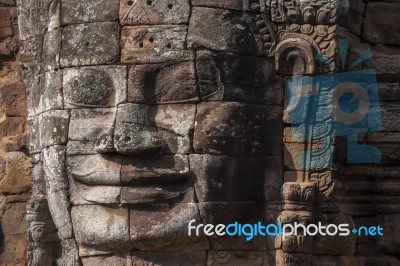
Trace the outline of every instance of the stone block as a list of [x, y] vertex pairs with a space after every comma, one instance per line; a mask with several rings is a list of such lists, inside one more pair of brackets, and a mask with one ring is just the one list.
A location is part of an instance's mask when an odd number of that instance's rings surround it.
[[[22, 154], [15, 154], [14, 156], [10, 157], [6, 155], [2, 155], [0, 161], [1, 168], [0, 173], [1, 173], [0, 186], [0, 193], [7, 195], [12, 194], [19, 194], [30, 191], [31, 185], [31, 168], [32, 166], [28, 157]], [[4, 230], [4, 221], [2, 221], [3, 228]]]
[[396, 101], [400, 100], [400, 83], [379, 83], [379, 99], [382, 101]]
[[193, 62], [184, 62], [180, 63], [149, 64], [139, 65], [135, 65], [130, 68], [128, 84], [128, 102], [137, 103], [155, 104], [164, 103], [173, 103], [196, 102], [199, 100], [197, 91], [195, 66]]
[[250, 7], [246, 0], [222, 0], [218, 1], [208, 0], [192, 0], [192, 5], [196, 7], [196, 6], [205, 7], [219, 8], [231, 10], [245, 11], [249, 11], [249, 7]]
[[27, 40], [21, 41], [20, 46], [20, 50], [21, 66], [22, 70], [26, 73], [43, 73], [50, 70], [54, 70], [59, 68], [59, 58], [61, 46], [61, 29], [54, 29], [56, 30], [49, 31], [41, 35], [39, 35]]
[[191, 181], [188, 179], [185, 180], [171, 181], [160, 180], [150, 184], [142, 184], [136, 185], [129, 187], [123, 187], [121, 191], [121, 203], [130, 204], [146, 204], [169, 203], [194, 203], [195, 201], [194, 193]]
[[[259, 222], [264, 225], [270, 223], [275, 223], [278, 213], [274, 210], [267, 210], [266, 204], [254, 202], [236, 202], [232, 203], [228, 202], [220, 202], [216, 203], [207, 202], [203, 203], [199, 203], [200, 214], [202, 223], [207, 224], [214, 224], [212, 225], [222, 224], [226, 225], [237, 222], [240, 224], [256, 224]], [[211, 250], [228, 250], [232, 251], [236, 250], [241, 251], [261, 251], [266, 250], [267, 237], [272, 239], [275, 237], [263, 236], [258, 235], [246, 241], [247, 236], [241, 233], [241, 236], [216, 236], [218, 235], [209, 236], [210, 246], [211, 244]]]
[[36, 163], [32, 163], [32, 170], [31, 174], [32, 182], [32, 194], [33, 196], [40, 195], [45, 196], [46, 194], [46, 185], [44, 177], [43, 165], [41, 161]]
[[87, 256], [91, 247], [99, 251], [113, 252], [121, 252], [131, 250], [133, 246], [129, 239], [129, 214], [127, 209], [123, 207], [119, 207], [95, 205], [82, 205], [78, 206], [73, 206], [71, 210], [71, 216], [76, 239], [79, 246], [79, 254], [82, 256]]
[[122, 63], [140, 64], [153, 63], [158, 63], [184, 61], [193, 60], [194, 56], [193, 52], [185, 49], [185, 40], [187, 32], [187, 26], [173, 25], [162, 25], [158, 26], [126, 26], [121, 29], [121, 59]]
[[212, 53], [207, 51], [198, 51], [196, 58], [196, 66], [199, 83], [200, 92], [202, 100], [220, 100], [236, 102], [242, 102], [258, 104], [281, 104], [283, 99], [283, 91], [282, 89], [283, 83], [277, 76], [273, 59], [260, 57], [249, 56], [229, 54]]
[[119, 8], [119, 0], [92, 0], [83, 2], [78, 0], [69, 0], [61, 2], [61, 24], [63, 25], [83, 23], [101, 22], [112, 21], [118, 20]]
[[46, 196], [49, 203], [49, 207], [51, 214], [52, 218], [57, 229], [57, 235], [60, 240], [64, 240], [74, 238], [74, 234], [75, 232], [72, 225], [69, 211], [70, 209], [70, 204], [69, 193], [65, 190], [55, 191], [52, 187]]
[[69, 190], [70, 194], [70, 200], [73, 205], [110, 204], [119, 204], [121, 196], [121, 187], [113, 186], [96, 185], [92, 186], [91, 185], [87, 185], [76, 180], [70, 180], [70, 186]]
[[3, 265], [17, 265], [15, 264], [25, 265], [26, 263], [27, 245], [26, 233], [21, 235], [15, 235], [11, 237], [6, 237], [4, 240], [4, 248], [1, 254], [0, 259], [0, 264]]
[[128, 265], [132, 265], [132, 263], [130, 253], [126, 253], [128, 254], [115, 254], [106, 256], [102, 256], [86, 257], [82, 258], [82, 265], [85, 266], [96, 266], [100, 265], [105, 266], [117, 266]]
[[273, 201], [280, 201], [280, 190], [283, 178], [283, 164], [280, 157], [241, 157], [214, 155], [189, 155], [190, 168], [194, 175], [193, 180], [195, 187], [197, 199], [201, 202], [233, 202], [256, 201], [260, 202]]
[[97, 154], [95, 155], [67, 156], [66, 161], [68, 175], [73, 179], [71, 180], [77, 180], [88, 185], [105, 185], [116, 186], [121, 185], [120, 174], [121, 167], [122, 161], [122, 157], [110, 154], [111, 155], [105, 155]]
[[45, 147], [53, 145], [66, 144], [68, 139], [69, 115], [68, 111], [60, 110], [53, 110], [55, 111], [50, 111], [43, 113], [39, 115], [39, 119], [38, 121], [40, 129], [40, 141], [41, 147]]
[[63, 109], [62, 86], [62, 76], [61, 71], [50, 71], [43, 74], [37, 75], [25, 75], [24, 82], [27, 98], [27, 107], [29, 116], [33, 116], [38, 115], [44, 112], [52, 110]]
[[259, 251], [209, 251], [207, 254], [207, 266], [219, 266], [221, 265], [240, 266], [244, 265], [249, 266], [260, 266], [262, 265], [271, 266], [276, 264], [270, 264], [272, 258], [268, 256], [267, 252]]
[[199, 104], [197, 110], [193, 145], [196, 153], [204, 153], [234, 155], [239, 155], [280, 156], [282, 152], [281, 142], [283, 133], [282, 110], [281, 106], [271, 106], [249, 105], [234, 103], [207, 102]]
[[53, 194], [54, 192], [63, 191], [68, 189], [68, 183], [65, 166], [65, 146], [51, 146], [43, 149], [41, 155], [43, 162], [44, 175], [46, 183], [48, 193]]
[[2, 233], [6, 235], [7, 236], [12, 237], [20, 235], [25, 235], [27, 225], [25, 217], [26, 215], [26, 207], [24, 203], [13, 203], [12, 205], [4, 206], [7, 207], [3, 209], [2, 218]]
[[228, 10], [208, 8], [198, 7], [194, 7], [192, 13], [189, 24], [188, 36], [187, 37], [188, 47], [195, 50], [202, 49], [206, 49], [216, 51], [221, 51], [238, 53], [243, 54], [259, 55], [263, 54], [258, 48], [256, 41], [249, 26], [246, 22], [243, 12], [232, 11]]
[[371, 2], [367, 4], [365, 14], [363, 32], [363, 38], [368, 42], [372, 44], [381, 44], [396, 45], [400, 45], [400, 18], [396, 14], [400, 13], [400, 5], [397, 3], [375, 2]]
[[95, 148], [95, 142], [77, 141], [75, 141], [69, 140], [67, 144], [67, 155], [71, 155], [69, 156], [76, 155], [93, 155], [98, 153]]
[[400, 106], [396, 105], [382, 105], [380, 109], [382, 118], [383, 130], [386, 131], [400, 131], [400, 127], [399, 122], [398, 124], [400, 113], [399, 115], [400, 107]]
[[144, 184], [165, 183], [175, 181], [189, 179], [189, 165], [187, 156], [179, 155], [174, 156], [168, 155], [164, 155], [160, 156], [146, 156], [126, 157], [124, 159], [121, 171], [121, 181], [123, 185], [131, 186], [133, 185]]
[[337, 3], [337, 18], [338, 24], [344, 27], [350, 29], [348, 30], [358, 36], [362, 36], [362, 29], [364, 17], [365, 7], [366, 3], [362, 0], [356, 0], [350, 2], [346, 5], [341, 3]]
[[381, 165], [391, 165], [395, 166], [399, 163], [400, 159], [400, 143], [396, 142], [398, 143], [377, 143], [371, 144], [380, 150], [381, 154]]
[[20, 37], [21, 40], [26, 40], [44, 33], [48, 30], [52, 30], [59, 27], [60, 2], [55, 2], [51, 0], [30, 0], [28, 1], [18, 0], [18, 18]]
[[118, 110], [114, 134], [114, 146], [117, 151], [124, 154], [140, 154], [161, 152], [165, 154], [188, 153], [191, 149], [190, 140], [190, 136], [194, 126], [194, 118], [196, 110], [195, 105], [185, 104], [174, 104], [151, 106], [147, 106], [139, 104], [126, 104], [118, 106]]
[[0, 135], [3, 139], [3, 137], [8, 137], [22, 135], [25, 133], [25, 118], [21, 117], [4, 117], [0, 123]]
[[209, 245], [207, 239], [204, 235], [196, 236], [192, 235], [188, 237], [187, 227], [187, 223], [192, 220], [196, 220], [196, 224], [202, 223], [199, 216], [199, 211], [196, 204], [190, 203], [185, 204], [178, 204], [174, 205], [162, 204], [156, 204], [139, 206], [132, 206], [130, 210], [130, 231], [131, 239], [137, 249], [145, 251], [150, 250], [175, 251], [186, 251], [205, 250], [209, 249]]
[[70, 68], [64, 69], [63, 74], [63, 85], [65, 105], [66, 108], [91, 107], [108, 107], [115, 106], [126, 101], [126, 76], [127, 74], [126, 67], [122, 66], [101, 66], [97, 67], [92, 67]]
[[28, 131], [27, 141], [29, 153], [31, 154], [35, 154], [40, 153], [41, 149], [40, 136], [39, 121], [39, 117], [37, 116], [33, 116], [35, 117], [28, 118], [26, 119]]
[[[21, 81], [14, 81], [11, 83], [3, 83], [0, 87], [0, 96], [2, 100], [2, 105], [4, 109], [1, 111], [8, 117], [21, 117], [26, 116], [27, 103], [26, 98], [24, 87]], [[9, 77], [12, 78], [12, 75]]]
[[20, 47], [19, 51], [20, 53], [21, 67], [22, 71], [28, 72], [32, 72], [36, 74], [40, 72], [43, 73], [44, 71], [44, 66], [40, 63], [42, 62], [41, 51], [43, 44], [43, 35], [33, 37], [28, 40], [20, 40]]
[[169, 24], [187, 24], [189, 18], [190, 12], [190, 6], [188, 0], [179, 0], [163, 1], [159, 0], [143, 1], [134, 1], [122, 0], [120, 8], [120, 17], [121, 25], [136, 25]]
[[177, 252], [155, 252], [153, 251], [149, 252], [133, 251], [132, 254], [132, 266], [153, 265], [173, 266], [177, 264], [183, 265], [204, 266], [206, 262], [206, 251], [199, 251]]
[[0, 23], [0, 39], [2, 39], [2, 40], [13, 35], [12, 27], [11, 20], [9, 9], [4, 7], [0, 7], [0, 18], [1, 16]]
[[376, 132], [372, 133], [368, 133], [366, 137], [367, 142], [370, 143], [398, 143], [400, 138], [400, 132]]
[[119, 46], [120, 33], [120, 28], [118, 22], [99, 22], [95, 23], [70, 25], [64, 27], [63, 32], [62, 41], [63, 43], [60, 55], [60, 63], [62, 67], [75, 66], [89, 65], [110, 64], [119, 61], [120, 45]]
[[61, 45], [61, 29], [54, 29], [56, 30], [49, 31], [44, 34], [43, 43], [43, 45], [41, 53], [43, 68], [46, 71], [58, 69], [60, 68], [59, 61], [60, 57]]
[[92, 109], [75, 109], [71, 110], [71, 117], [69, 129], [68, 139], [73, 141], [92, 142], [94, 143], [101, 138], [104, 134], [108, 134], [113, 130], [116, 113], [116, 108], [94, 108]]
[[397, 76], [400, 72], [400, 49], [396, 46], [389, 46], [379, 44], [372, 47], [373, 57], [363, 62], [363, 69], [374, 69], [378, 75], [393, 76]]

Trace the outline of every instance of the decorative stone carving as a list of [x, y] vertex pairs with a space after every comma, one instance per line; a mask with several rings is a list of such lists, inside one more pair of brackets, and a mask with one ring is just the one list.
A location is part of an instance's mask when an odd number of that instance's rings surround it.
[[336, 22], [337, 12], [337, 4], [335, 0], [330, 0], [318, 1], [314, 0], [306, 1], [287, 1], [271, 0], [271, 16], [273, 22], [282, 23], [293, 23], [316, 24], [332, 24]]
[[274, 57], [277, 43], [277, 28], [275, 24], [271, 23], [270, 18], [270, 0], [249, 0], [250, 8], [249, 6], [250, 12], [255, 13], [250, 15], [253, 23], [251, 26], [253, 31], [254, 37], [257, 43], [258, 49], [268, 56]]
[[291, 24], [278, 27], [278, 38], [279, 42], [276, 50], [275, 61], [277, 70], [284, 75], [313, 75], [318, 71], [320, 72], [319, 68], [328, 68], [329, 71], [328, 65], [323, 66], [321, 62], [315, 61], [316, 55], [319, 54], [323, 56], [326, 60], [326, 64], [336, 63], [336, 43], [334, 37], [336, 33], [336, 26], [303, 24]]
[[[18, 0], [21, 46], [21, 61], [28, 101], [29, 150], [34, 166], [34, 196], [28, 208], [29, 238], [29, 266], [56, 263], [63, 265], [275, 265], [366, 264], [399, 263], [395, 257], [356, 258], [355, 254], [379, 256], [384, 253], [368, 253], [375, 247], [395, 256], [399, 245], [394, 228], [398, 218], [398, 146], [397, 100], [398, 48], [375, 44], [376, 60], [368, 60], [357, 66], [358, 69], [374, 67], [380, 75], [384, 131], [360, 136], [360, 142], [372, 143], [382, 150], [382, 165], [353, 167], [343, 166], [342, 144], [328, 136], [332, 129], [327, 125], [326, 112], [322, 114], [310, 136], [301, 141], [288, 130], [291, 106], [284, 102], [284, 79], [288, 76], [335, 72], [339, 63], [347, 66], [353, 58], [357, 59], [369, 45], [335, 24], [349, 11], [334, 0], [308, 1], [254, 0], [217, 1], [203, 0], [154, 0], [26, 1]], [[352, 235], [347, 237], [291, 236], [287, 238], [257, 235], [251, 241], [242, 236], [188, 235], [188, 223], [193, 219], [195, 224], [264, 223], [360, 223], [352, 216], [371, 215], [370, 223], [378, 221], [388, 227], [389, 235], [375, 242]], [[367, 15], [364, 20], [364, 38], [391, 45], [396, 44], [396, 36], [389, 38], [386, 33], [376, 33], [370, 16], [371, 6], [391, 6], [395, 4], [367, 3]], [[350, 41], [349, 60], [340, 62], [336, 43], [338, 36], [347, 36]], [[23, 133], [20, 117], [9, 119], [10, 132]], [[336, 147], [337, 168], [322, 169], [331, 156], [332, 145]], [[306, 125], [293, 125], [292, 129], [305, 130]], [[302, 161], [307, 161], [313, 170], [306, 170]], [[387, 213], [379, 218], [373, 216], [380, 212]], [[315, 58], [324, 58], [326, 66]]]

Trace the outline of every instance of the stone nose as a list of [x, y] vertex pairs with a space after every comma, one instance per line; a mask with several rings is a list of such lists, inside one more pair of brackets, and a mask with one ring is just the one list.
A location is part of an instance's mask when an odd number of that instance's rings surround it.
[[135, 125], [131, 124], [132, 125], [127, 125], [121, 126], [115, 130], [114, 135], [114, 146], [115, 150], [119, 153], [128, 155], [130, 154], [134, 154], [138, 155], [143, 154], [156, 154], [162, 151], [164, 146], [163, 142], [160, 138], [152, 136], [151, 132], [144, 126]]
[[164, 148], [164, 141], [156, 136], [156, 132], [155, 128], [148, 125], [149, 116], [147, 110], [147, 106], [140, 104], [123, 104], [118, 107], [114, 128], [112, 133], [106, 134], [100, 138], [96, 146], [98, 152], [108, 152], [115, 151], [121, 154], [129, 155], [133, 154], [137, 155], [144, 154], [156, 154], [161, 152]]

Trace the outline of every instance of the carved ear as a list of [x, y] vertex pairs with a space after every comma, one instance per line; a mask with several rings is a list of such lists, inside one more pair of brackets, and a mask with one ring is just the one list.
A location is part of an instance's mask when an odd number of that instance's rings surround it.
[[303, 39], [295, 38], [288, 38], [279, 43], [276, 49], [275, 60], [276, 65], [276, 69], [280, 74], [287, 75], [310, 75], [315, 74], [315, 63], [314, 56], [316, 52], [313, 46], [307, 41]]

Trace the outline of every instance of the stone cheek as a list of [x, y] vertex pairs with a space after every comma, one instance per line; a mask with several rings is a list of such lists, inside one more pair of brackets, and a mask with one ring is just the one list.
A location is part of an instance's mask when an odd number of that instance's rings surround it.
[[282, 103], [283, 97], [282, 83], [280, 79], [276, 74], [274, 60], [270, 58], [230, 54], [214, 53], [214, 54], [207, 51], [198, 51], [196, 59], [196, 65], [201, 97], [203, 101], [221, 100], [235, 102], [242, 102], [254, 104], [274, 104], [278, 105]]
[[282, 185], [282, 181], [283, 169], [280, 157], [250, 157], [214, 155], [205, 154], [201, 155], [195, 155], [189, 156], [191, 169], [193, 173], [193, 181], [195, 186], [197, 199], [201, 202], [263, 202], [268, 202], [280, 200], [280, 189]]
[[196, 153], [227, 154], [228, 155], [250, 155], [277, 156], [281, 154], [281, 146], [280, 146], [283, 130], [283, 124], [281, 120], [282, 111], [280, 106], [266, 106], [248, 105], [236, 103], [211, 102], [199, 104], [196, 117], [196, 124], [193, 145]]
[[199, 100], [197, 91], [195, 66], [193, 62], [189, 61], [189, 62], [176, 63], [154, 64], [133, 65], [130, 69], [129, 73], [128, 88], [128, 101], [134, 103], [157, 104], [172, 103], [196, 102]]
[[167, 251], [190, 250], [196, 251], [209, 249], [209, 244], [206, 237], [202, 234], [199, 236], [188, 236], [187, 231], [187, 222], [194, 219], [196, 224], [201, 223], [197, 204], [185, 203], [172, 205], [164, 204], [156, 204], [144, 206], [133, 206], [130, 211], [130, 233], [131, 239], [136, 247], [140, 250], [160, 250]]
[[62, 67], [73, 66], [109, 64], [118, 61], [120, 51], [119, 46], [119, 24], [115, 22], [98, 22], [100, 23], [78, 24], [70, 25], [63, 28], [63, 37], [62, 35], [63, 44], [60, 55], [60, 63]]
[[110, 132], [114, 126], [114, 122], [116, 114], [116, 108], [102, 108], [98, 109], [93, 108], [91, 109], [75, 109], [71, 110], [71, 121], [70, 123], [68, 139], [73, 141], [90, 142], [96, 142], [101, 136]]
[[113, 252], [119, 252], [122, 250], [126, 250], [133, 249], [134, 247], [129, 238], [129, 210], [125, 208], [109, 206], [105, 207], [98, 205], [82, 205], [78, 206], [73, 206], [71, 210], [71, 216], [75, 231], [75, 235], [78, 243], [80, 246], [79, 252], [81, 256], [86, 256], [95, 255]]
[[47, 146], [55, 145], [66, 144], [68, 140], [67, 135], [68, 137], [69, 119], [69, 113], [66, 111], [56, 110], [43, 113], [36, 117], [28, 118], [27, 122], [30, 127], [30, 131], [28, 132], [29, 144], [29, 149], [31, 153], [38, 153], [43, 148]]

